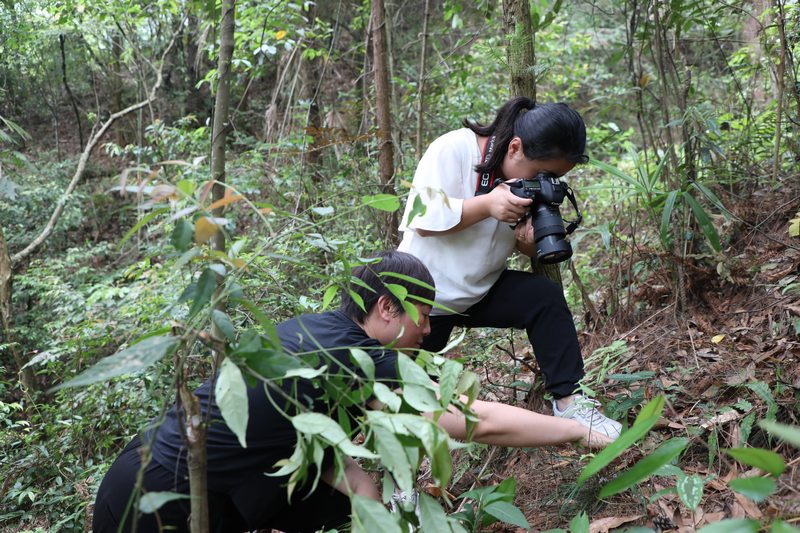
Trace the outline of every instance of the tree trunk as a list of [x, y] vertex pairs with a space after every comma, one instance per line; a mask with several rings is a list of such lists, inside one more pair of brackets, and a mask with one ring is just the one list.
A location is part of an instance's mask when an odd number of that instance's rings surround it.
[[423, 132], [424, 128], [424, 122], [425, 102], [424, 97], [426, 64], [427, 54], [428, 25], [430, 16], [430, 0], [425, 0], [422, 37], [421, 42], [420, 61], [417, 92], [417, 113], [416, 136], [416, 154], [418, 161], [422, 156], [422, 152], [425, 145]]
[[23, 368], [26, 362], [24, 357], [12, 336], [13, 316], [11, 304], [13, 276], [11, 260], [4, 237], [3, 229], [0, 225], [0, 334], [0, 344], [6, 344], [14, 360], [16, 367], [21, 370], [21, 380], [24, 386], [31, 392], [35, 387], [34, 373], [30, 367]]
[[511, 88], [512, 96], [526, 96], [536, 100], [536, 81], [534, 71], [535, 63], [534, 34], [532, 28], [531, 12], [529, 0], [503, 0], [503, 22], [508, 41], [507, 56], [511, 77]]
[[[322, 130], [322, 119], [318, 102], [318, 92], [320, 81], [320, 60], [316, 58], [301, 58], [302, 81], [301, 96], [309, 105], [306, 116], [306, 135], [312, 139], [310, 145], [306, 145], [303, 155], [303, 163], [304, 171], [309, 174], [314, 182], [320, 182], [323, 176], [320, 167], [322, 145], [325, 137]], [[311, 3], [306, 16], [308, 29], [313, 31], [316, 19], [317, 5]]]
[[[530, 5], [528, 0], [503, 0], [503, 16], [505, 31], [508, 38], [507, 56], [511, 73], [511, 90], [512, 96], [525, 96], [536, 100], [536, 81], [534, 73], [535, 57]], [[558, 264], [545, 265], [538, 262], [535, 258], [531, 258], [531, 268], [534, 273], [541, 274], [563, 286], [561, 274]]]
[[82, 127], [82, 123], [80, 113], [78, 109], [76, 99], [68, 83], [66, 66], [65, 49], [65, 37], [62, 33], [59, 38], [61, 58], [62, 82], [69, 97], [76, 119], [78, 129], [80, 146], [81, 150], [84, 146], [84, 135]]
[[[385, 33], [385, 14], [383, 0], [372, 0], [371, 20], [373, 44], [373, 54], [376, 96], [377, 134], [379, 146], [379, 169], [382, 192], [388, 194], [395, 194], [394, 187], [394, 169], [391, 112], [391, 93], [387, 59], [389, 52], [387, 48]], [[398, 243], [398, 221], [397, 212], [387, 213], [384, 239], [388, 246]]]

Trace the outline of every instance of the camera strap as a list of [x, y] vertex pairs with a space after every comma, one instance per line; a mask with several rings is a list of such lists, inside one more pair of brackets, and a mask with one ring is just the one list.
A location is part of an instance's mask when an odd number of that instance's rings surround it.
[[577, 215], [577, 219], [570, 221], [565, 230], [566, 234], [569, 235], [573, 233], [577, 228], [582, 221], [582, 215], [578, 207], [576, 199], [573, 191], [568, 185], [564, 184], [566, 188], [565, 196], [567, 197], [575, 210]]
[[[490, 192], [497, 184], [499, 180], [495, 180], [494, 172], [485, 172], [478, 175], [478, 177], [476, 185], [475, 196], [486, 194]], [[494, 149], [496, 140], [496, 136], [492, 134], [488, 139], [484, 147], [482, 157], [482, 165], [485, 165], [490, 158]]]

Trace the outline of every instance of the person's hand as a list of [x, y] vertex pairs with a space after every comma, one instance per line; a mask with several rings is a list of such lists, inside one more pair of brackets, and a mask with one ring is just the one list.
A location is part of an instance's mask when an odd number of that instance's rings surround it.
[[522, 198], [514, 195], [506, 184], [500, 184], [491, 191], [487, 196], [489, 203], [489, 210], [490, 216], [501, 222], [503, 222], [513, 225], [518, 223], [523, 216], [527, 213], [532, 200], [528, 198]]
[[535, 242], [535, 238], [533, 226], [532, 217], [528, 216], [524, 221], [520, 223], [514, 228], [516, 240], [518, 245], [531, 245]]
[[592, 431], [590, 428], [584, 427], [584, 434], [579, 441], [580, 444], [591, 449], [600, 449], [604, 448], [613, 442], [613, 439], [597, 431]]

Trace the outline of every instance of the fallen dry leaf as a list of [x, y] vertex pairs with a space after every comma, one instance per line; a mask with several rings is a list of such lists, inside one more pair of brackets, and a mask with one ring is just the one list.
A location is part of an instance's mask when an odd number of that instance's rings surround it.
[[589, 527], [590, 533], [607, 533], [612, 529], [616, 528], [624, 524], [640, 519], [644, 515], [628, 515], [630, 516], [612, 517], [608, 517], [602, 518], [592, 521]]

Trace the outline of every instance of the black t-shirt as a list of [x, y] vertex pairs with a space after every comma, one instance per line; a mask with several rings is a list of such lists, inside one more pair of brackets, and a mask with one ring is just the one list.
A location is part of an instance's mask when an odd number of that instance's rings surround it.
[[[241, 448], [237, 438], [224, 422], [216, 402], [209, 402], [209, 395], [213, 390], [213, 383], [209, 380], [195, 391], [204, 413], [210, 408], [210, 421], [207, 440], [207, 466], [209, 491], [228, 492], [237, 488], [245, 477], [275, 471], [274, 462], [290, 457], [296, 442], [296, 433], [291, 423], [271, 402], [276, 403], [291, 414], [296, 412], [280, 395], [266, 388], [262, 381], [248, 388], [249, 417], [246, 436], [247, 448]], [[312, 380], [300, 378], [284, 379], [281, 386], [313, 411], [329, 414], [331, 407], [323, 396], [328, 386], [345, 386], [353, 390], [359, 389], [365, 381], [352, 378], [352, 372], [364, 376], [357, 365], [351, 360], [349, 348], [358, 346], [374, 360], [376, 381], [395, 382], [397, 378], [396, 351], [385, 349], [374, 339], [367, 336], [363, 329], [340, 311], [295, 317], [276, 327], [280, 343], [287, 354], [317, 352], [318, 366], [327, 365], [326, 373]], [[187, 476], [186, 451], [179, 429], [175, 405], [167, 413], [164, 423], [157, 427], [152, 449], [153, 460], [176, 473], [182, 479]], [[336, 376], [330, 380], [324, 376], [332, 374]], [[330, 415], [336, 419], [338, 410]], [[148, 430], [145, 441], [152, 436]], [[364, 395], [363, 402], [369, 399]]]

